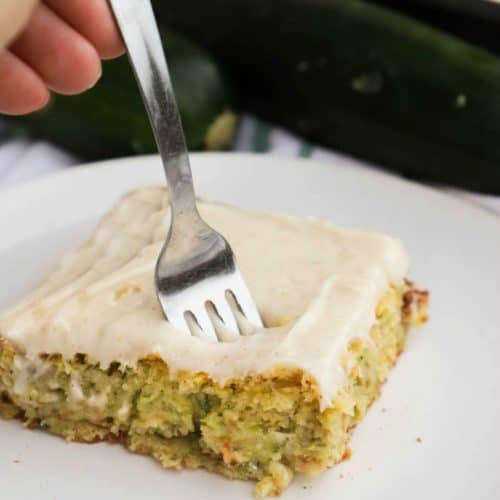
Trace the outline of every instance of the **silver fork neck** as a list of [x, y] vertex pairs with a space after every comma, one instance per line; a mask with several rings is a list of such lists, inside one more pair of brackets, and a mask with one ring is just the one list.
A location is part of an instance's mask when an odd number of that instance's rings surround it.
[[168, 69], [158, 28], [150, 0], [110, 0], [111, 5], [126, 46], [128, 53], [143, 99], [162, 160], [169, 189], [173, 216], [180, 212], [191, 211], [197, 212], [193, 182], [186, 143], [179, 112]]

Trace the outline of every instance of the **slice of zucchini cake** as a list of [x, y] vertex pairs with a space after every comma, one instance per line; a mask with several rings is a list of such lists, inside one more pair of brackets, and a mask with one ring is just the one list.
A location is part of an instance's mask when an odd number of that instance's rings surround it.
[[339, 229], [322, 220], [244, 211], [208, 202], [199, 202], [203, 217], [229, 239], [267, 327], [233, 342], [212, 342], [174, 329], [162, 316], [152, 281], [155, 261], [169, 226], [169, 209], [166, 191], [160, 188], [142, 188], [124, 197], [99, 225], [92, 238], [64, 258], [44, 283], [0, 320], [0, 415], [21, 418], [25, 423], [77, 441], [119, 440], [130, 450], [151, 455], [167, 468], [204, 467], [232, 478], [257, 480], [257, 495], [278, 495], [290, 482], [295, 471], [315, 475], [346, 457], [351, 428], [363, 417], [404, 345], [407, 328], [425, 320], [427, 296], [406, 280], [407, 257], [399, 241], [380, 234]]

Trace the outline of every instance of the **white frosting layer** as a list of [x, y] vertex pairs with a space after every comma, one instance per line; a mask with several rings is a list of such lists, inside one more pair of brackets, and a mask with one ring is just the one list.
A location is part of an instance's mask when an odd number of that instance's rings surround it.
[[62, 259], [58, 267], [38, 289], [0, 320], [0, 334], [32, 358], [41, 353], [57, 352], [68, 358], [77, 353], [85, 353], [105, 367], [115, 360], [130, 366], [151, 353], [160, 356], [174, 370], [203, 371], [219, 382], [250, 373], [264, 372], [278, 365], [301, 368], [315, 377], [321, 390], [324, 407], [346, 380], [339, 360], [353, 337], [367, 337], [375, 319], [375, 306], [391, 282], [399, 282], [407, 272], [407, 257], [400, 242], [384, 235], [368, 232], [339, 229], [326, 222], [311, 218], [298, 218], [240, 210], [207, 202], [199, 202], [200, 211], [209, 224], [224, 234], [234, 249], [242, 272], [254, 296], [267, 328], [233, 342], [213, 343], [176, 330], [164, 320], [154, 291], [153, 274], [155, 262], [169, 225], [169, 208], [165, 190], [158, 188], [142, 188], [128, 195], [104, 218], [90, 240]]

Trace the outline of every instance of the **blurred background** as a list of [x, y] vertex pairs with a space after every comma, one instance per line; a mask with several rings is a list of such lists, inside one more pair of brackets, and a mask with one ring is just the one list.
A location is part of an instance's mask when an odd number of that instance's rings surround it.
[[[500, 3], [482, 0], [154, 0], [189, 146], [193, 151], [227, 149], [277, 153], [334, 161], [337, 155], [349, 155], [378, 168], [432, 184], [486, 194], [472, 198], [500, 211], [500, 160], [499, 124], [500, 120]], [[0, 180], [5, 186], [42, 173], [89, 161], [154, 152], [155, 147], [144, 109], [126, 57], [104, 63], [104, 75], [95, 88], [78, 97], [55, 96], [48, 109], [27, 117], [0, 120]]]

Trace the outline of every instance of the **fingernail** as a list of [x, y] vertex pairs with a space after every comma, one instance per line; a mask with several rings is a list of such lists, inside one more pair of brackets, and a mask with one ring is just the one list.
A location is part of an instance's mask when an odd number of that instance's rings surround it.
[[95, 86], [98, 83], [102, 76], [102, 65], [100, 62], [97, 75], [94, 81], [88, 86], [87, 90], [89, 90]]

